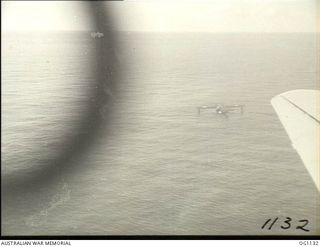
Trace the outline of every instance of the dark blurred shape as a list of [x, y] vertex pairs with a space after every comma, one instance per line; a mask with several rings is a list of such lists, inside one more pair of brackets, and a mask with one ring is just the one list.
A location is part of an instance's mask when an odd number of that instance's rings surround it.
[[95, 61], [90, 65], [95, 75], [96, 85], [92, 94], [92, 102], [87, 107], [80, 123], [74, 131], [74, 137], [62, 144], [61, 149], [57, 157], [52, 161], [48, 162], [43, 160], [33, 162], [42, 162], [42, 164], [31, 171], [27, 173], [16, 173], [4, 176], [2, 174], [2, 206], [9, 207], [17, 203], [16, 199], [23, 195], [30, 193], [36, 193], [45, 187], [57, 181], [61, 175], [68, 173], [72, 173], [83, 168], [77, 163], [70, 162], [73, 158], [84, 152], [92, 143], [95, 138], [102, 129], [106, 129], [112, 113], [112, 104], [117, 81], [118, 68], [113, 48], [115, 43], [116, 38], [111, 30], [113, 25], [112, 20], [102, 1], [96, 1], [92, 2], [86, 2], [86, 7], [95, 25], [98, 35], [104, 39], [99, 38], [95, 39]]

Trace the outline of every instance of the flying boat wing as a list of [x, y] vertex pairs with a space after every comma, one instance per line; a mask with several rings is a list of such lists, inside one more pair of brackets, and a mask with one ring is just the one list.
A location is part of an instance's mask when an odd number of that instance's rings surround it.
[[320, 191], [320, 168], [319, 161], [320, 155], [319, 136], [320, 130], [319, 126], [320, 122], [320, 90], [294, 90], [283, 93], [272, 98], [271, 103], [275, 110], [289, 137], [292, 143], [293, 148], [296, 150], [308, 171], [319, 191]]

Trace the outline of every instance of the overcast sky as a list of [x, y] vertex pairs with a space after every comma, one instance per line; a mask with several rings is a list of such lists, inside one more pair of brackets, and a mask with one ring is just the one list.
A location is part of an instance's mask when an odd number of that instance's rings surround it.
[[92, 24], [87, 13], [86, 5], [79, 1], [6, 1], [2, 3], [1, 13], [2, 11], [2, 26], [4, 31], [9, 30], [16, 31], [20, 30], [24, 31], [53, 30], [87, 30], [92, 28]]
[[[124, 31], [178, 32], [308, 32], [319, 31], [319, 4], [319, 0], [126, 0], [124, 1], [105, 2], [105, 6], [111, 10], [115, 19], [115, 25], [114, 29]], [[3, 3], [2, 27], [6, 30], [84, 30], [93, 29], [90, 20], [82, 1], [50, 1], [46, 2], [40, 1], [10, 1]]]

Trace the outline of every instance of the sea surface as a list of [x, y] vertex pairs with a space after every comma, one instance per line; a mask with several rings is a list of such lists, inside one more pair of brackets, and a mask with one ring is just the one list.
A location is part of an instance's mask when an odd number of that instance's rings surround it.
[[[120, 75], [111, 116], [106, 122], [107, 126], [87, 147], [60, 170], [36, 186], [7, 185], [2, 188], [2, 235], [133, 235], [184, 234], [214, 235], [315, 234], [320, 232], [320, 203], [319, 194], [302, 162], [292, 146], [286, 133], [270, 103], [271, 98], [278, 94], [295, 89], [319, 89], [319, 37], [312, 33], [117, 33], [115, 52]], [[69, 150], [65, 143], [76, 136], [77, 126], [82, 120], [86, 107], [92, 100], [96, 79], [92, 66], [95, 60], [95, 40], [87, 33], [4, 33], [2, 60], [2, 179], [19, 180], [53, 164], [63, 150]], [[235, 112], [223, 117], [205, 109], [198, 115], [196, 106], [217, 104], [245, 104], [243, 115]], [[278, 218], [271, 230], [262, 227], [266, 220]], [[307, 222], [302, 220], [308, 220], [305, 230], [295, 228]], [[285, 222], [290, 217], [290, 228]]]

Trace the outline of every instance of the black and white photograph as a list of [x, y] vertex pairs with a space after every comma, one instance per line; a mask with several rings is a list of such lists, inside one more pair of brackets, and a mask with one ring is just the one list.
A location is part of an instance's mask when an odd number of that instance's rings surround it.
[[246, 237], [320, 237], [320, 128], [320, 0], [126, 0], [121, 1], [1, 1], [1, 157], [1, 237], [8, 237], [95, 236], [102, 238], [110, 236], [161, 237]]

